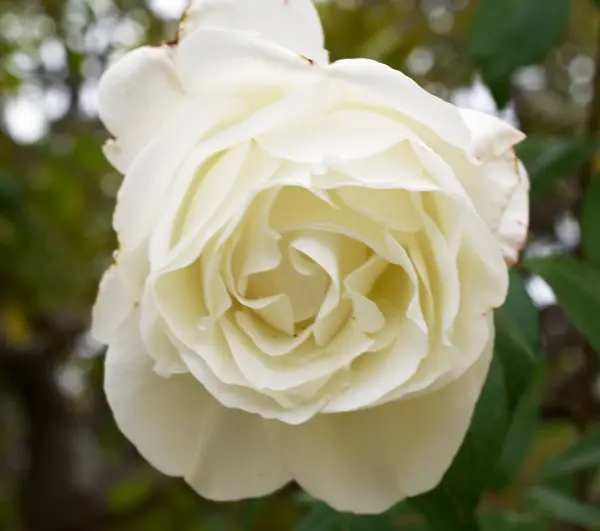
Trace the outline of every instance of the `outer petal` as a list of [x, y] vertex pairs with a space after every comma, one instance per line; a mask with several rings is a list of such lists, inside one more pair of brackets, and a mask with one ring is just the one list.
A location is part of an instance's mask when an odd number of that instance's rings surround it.
[[293, 479], [283, 466], [278, 455], [274, 451], [267, 437], [263, 417], [235, 409], [228, 409], [212, 399], [211, 414], [204, 419], [202, 438], [199, 442], [197, 464], [186, 475], [186, 480], [198, 493], [207, 498], [221, 501], [234, 500], [264, 496], [276, 491]]
[[127, 54], [108, 69], [101, 80], [98, 94], [100, 116], [107, 129], [118, 139], [107, 144], [105, 152], [110, 161], [121, 171], [125, 171], [133, 158], [148, 142], [164, 121], [182, 100], [183, 95], [171, 57], [172, 51], [167, 45], [160, 47], [142, 47]]
[[348, 59], [334, 62], [328, 70], [330, 76], [348, 83], [349, 95], [361, 104], [373, 104], [402, 113], [405, 117], [402, 123], [412, 129], [424, 126], [451, 145], [467, 149], [470, 143], [470, 135], [456, 107], [429, 93], [404, 74], [376, 61], [365, 59]]
[[318, 415], [306, 423], [295, 426], [274, 422], [268, 424], [269, 431], [294, 479], [311, 495], [326, 502], [338, 510], [359, 513], [377, 513], [385, 511], [401, 499], [422, 493], [435, 487], [448, 469], [466, 434], [476, 402], [486, 376], [493, 349], [493, 336], [480, 359], [462, 376], [442, 389], [413, 399], [401, 400], [374, 408], [348, 413]]
[[132, 314], [123, 325], [107, 351], [105, 370], [105, 392], [119, 428], [132, 442], [144, 457], [165, 474], [182, 476], [189, 471], [195, 460], [202, 427], [203, 418], [210, 410], [211, 402], [201, 386], [190, 376], [178, 376], [167, 379], [158, 376], [152, 370], [152, 360], [144, 350], [138, 330], [138, 315]]
[[481, 160], [488, 161], [504, 154], [525, 138], [525, 135], [505, 122], [491, 115], [470, 109], [459, 109], [463, 119], [469, 128], [472, 136], [472, 148], [475, 156]]
[[97, 299], [92, 312], [92, 335], [99, 341], [107, 344], [112, 341], [117, 331], [125, 320], [133, 311], [136, 304], [140, 301], [145, 280], [148, 273], [147, 255], [146, 246], [142, 245], [130, 251], [116, 253], [115, 262], [105, 273], [100, 283]]
[[529, 198], [530, 182], [524, 165], [519, 161], [518, 167], [520, 180], [510, 199], [507, 207], [501, 219], [497, 234], [503, 253], [508, 264], [513, 265], [518, 261], [520, 253], [525, 243], [528, 231], [529, 211]]
[[524, 244], [527, 232], [529, 216], [529, 203], [528, 199], [529, 181], [525, 168], [517, 159], [513, 146], [523, 140], [525, 135], [504, 122], [490, 115], [471, 110], [461, 109], [461, 113], [472, 134], [472, 154], [480, 161], [474, 181], [466, 186], [479, 213], [486, 221], [491, 229], [497, 236], [507, 262], [511, 264], [517, 260], [520, 251]]
[[273, 41], [315, 61], [326, 63], [329, 55], [324, 48], [324, 36], [319, 17], [312, 0], [193, 0], [182, 22], [181, 36], [185, 37], [198, 28], [203, 26], [257, 32], [265, 39]]
[[112, 265], [105, 273], [100, 283], [97, 299], [92, 312], [92, 328], [91, 332], [93, 337], [100, 342], [107, 344], [112, 340], [116, 332], [132, 311], [134, 306], [134, 301], [125, 286], [116, 265]]
[[134, 313], [126, 320], [107, 353], [105, 375], [105, 391], [119, 428], [132, 442], [149, 462], [165, 474], [185, 477], [200, 494], [215, 499], [235, 499], [265, 495], [281, 487], [290, 479], [269, 446], [260, 417], [224, 408], [210, 396], [199, 382], [189, 375], [179, 375], [164, 379], [152, 371], [153, 361], [143, 349], [138, 329], [138, 316]]
[[[150, 233], [159, 218], [172, 186], [177, 177], [178, 171], [195, 145], [223, 121], [230, 119], [239, 112], [239, 104], [231, 99], [215, 97], [208, 108], [203, 101], [190, 101], [180, 107], [170, 120], [155, 131], [155, 135], [143, 150], [138, 155], [129, 169], [118, 194], [113, 223], [118, 235], [121, 249], [129, 250], [138, 247]], [[190, 121], [190, 115], [196, 118]]]
[[[290, 89], [296, 88], [302, 84], [316, 80], [322, 70], [292, 51], [272, 41], [267, 41], [247, 32], [217, 28], [207, 28], [193, 33], [178, 45], [177, 56], [177, 69], [183, 85], [187, 92], [205, 97], [207, 93], [216, 92], [238, 93], [260, 90], [261, 97], [258, 101], [264, 104], [273, 103], [281, 94], [273, 88]], [[257, 93], [247, 98], [249, 104], [257, 101]]]

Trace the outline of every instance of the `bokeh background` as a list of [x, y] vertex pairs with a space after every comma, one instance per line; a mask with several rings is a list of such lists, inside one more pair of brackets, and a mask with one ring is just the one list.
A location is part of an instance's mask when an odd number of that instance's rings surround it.
[[[425, 514], [433, 529], [459, 530], [451, 520], [437, 527], [430, 517], [444, 502], [432, 496], [400, 505], [381, 517], [361, 518], [337, 514], [302, 494], [294, 485], [267, 499], [217, 505], [197, 497], [182, 481], [164, 477], [147, 465], [118, 431], [105, 402], [102, 387], [103, 348], [89, 336], [90, 310], [101, 274], [111, 261], [116, 242], [111, 226], [111, 213], [121, 178], [102, 157], [101, 146], [108, 136], [97, 117], [96, 88], [103, 69], [133, 46], [173, 40], [186, 0], [0, 0], [0, 531], [174, 530], [179, 531], [379, 531], [428, 529], [418, 512]], [[496, 362], [465, 447], [445, 481], [452, 504], [479, 508], [479, 524], [485, 531], [566, 529], [600, 529], [600, 490], [597, 474], [600, 464], [598, 358], [600, 319], [600, 219], [600, 187], [595, 175], [599, 112], [600, 1], [582, 0], [331, 0], [319, 2], [332, 59], [361, 56], [377, 59], [405, 72], [431, 92], [458, 105], [496, 114], [523, 129], [531, 137], [518, 149], [533, 178], [531, 233], [522, 264], [513, 272], [509, 302], [497, 315], [498, 337]]]

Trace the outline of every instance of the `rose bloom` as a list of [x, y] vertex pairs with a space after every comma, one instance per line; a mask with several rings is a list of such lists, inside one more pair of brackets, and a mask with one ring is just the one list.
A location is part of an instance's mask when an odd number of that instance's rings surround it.
[[113, 222], [120, 242], [114, 265], [104, 274], [93, 316], [93, 334], [107, 345], [105, 391], [119, 427], [148, 461], [165, 474], [183, 477], [201, 495], [216, 501], [264, 496], [294, 480], [311, 495], [344, 512], [375, 513], [436, 486], [451, 463], [465, 435], [489, 367], [494, 341], [493, 312], [506, 298], [509, 264], [517, 258], [528, 224], [528, 178], [512, 148], [524, 135], [494, 117], [458, 108], [431, 95], [403, 74], [373, 60], [353, 59], [329, 63], [318, 14], [310, 0], [198, 0], [191, 5], [182, 24], [178, 43], [134, 50], [108, 68], [99, 89], [100, 115], [114, 139], [106, 145], [106, 156], [124, 175]]

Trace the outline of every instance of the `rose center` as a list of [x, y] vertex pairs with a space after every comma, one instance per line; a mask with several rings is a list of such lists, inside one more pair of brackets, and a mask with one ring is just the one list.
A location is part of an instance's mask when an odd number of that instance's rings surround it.
[[[287, 235], [279, 241], [279, 250], [281, 254], [280, 262], [274, 269], [253, 274], [249, 277], [245, 296], [251, 299], [262, 299], [271, 297], [281, 294], [289, 305], [294, 325], [314, 319], [317, 314], [329, 285], [330, 279], [325, 270], [311, 258], [294, 247], [295, 239]], [[275, 322], [274, 326], [283, 332], [287, 332], [287, 327]]]

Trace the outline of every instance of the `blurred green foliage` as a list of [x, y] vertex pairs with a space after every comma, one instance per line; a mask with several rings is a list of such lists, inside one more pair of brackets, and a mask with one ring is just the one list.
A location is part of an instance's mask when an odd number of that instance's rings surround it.
[[106, 162], [99, 147], [108, 136], [98, 121], [95, 96], [98, 78], [108, 63], [134, 46], [173, 39], [183, 0], [0, 0], [0, 83], [3, 134], [0, 138], [0, 279], [0, 486], [0, 529], [36, 531], [120, 530], [235, 531], [355, 531], [426, 530], [539, 531], [549, 529], [600, 529], [598, 470], [600, 466], [598, 355], [600, 344], [600, 184], [598, 173], [600, 1], [589, 0], [331, 0], [319, 3], [332, 59], [361, 56], [377, 59], [409, 74], [426, 89], [461, 106], [471, 106], [516, 122], [530, 137], [517, 149], [532, 177], [532, 228], [524, 259], [512, 273], [508, 303], [496, 313], [496, 357], [465, 443], [439, 488], [373, 518], [342, 515], [310, 499], [293, 486], [267, 499], [217, 505], [199, 498], [180, 481], [162, 477], [141, 460], [116, 429], [102, 393], [102, 350], [86, 334], [97, 284], [116, 244], [111, 227], [111, 214], [121, 177]]

